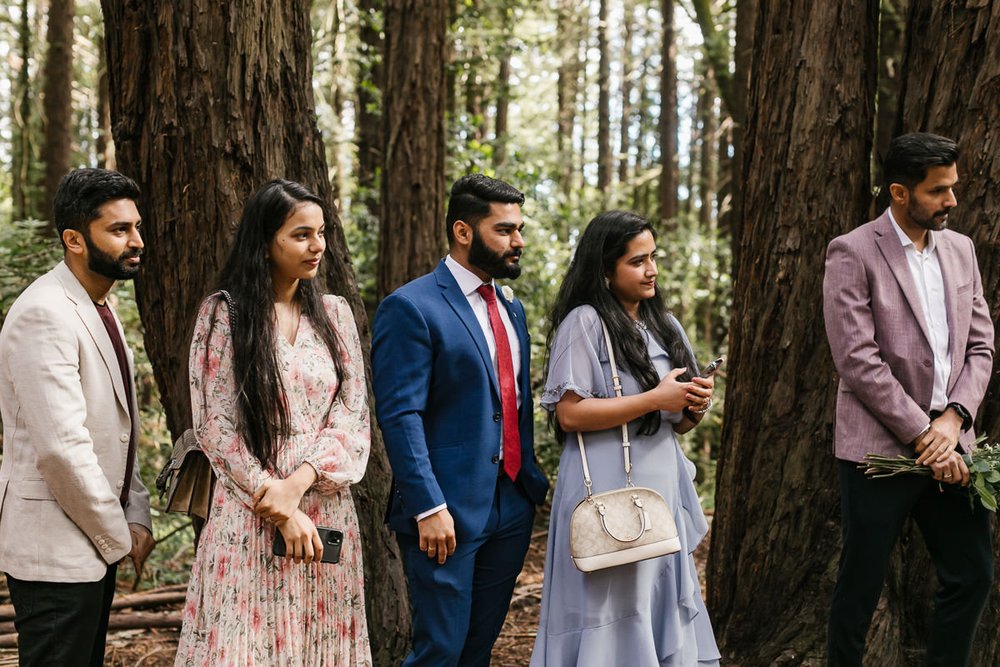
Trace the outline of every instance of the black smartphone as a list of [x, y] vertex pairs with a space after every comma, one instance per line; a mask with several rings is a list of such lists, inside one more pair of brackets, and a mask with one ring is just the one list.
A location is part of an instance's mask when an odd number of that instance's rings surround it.
[[[340, 556], [343, 540], [343, 533], [338, 530], [317, 526], [317, 530], [323, 546], [323, 553], [320, 562], [325, 563], [338, 563]], [[280, 530], [275, 530], [275, 534], [273, 544], [273, 556], [286, 557], [287, 553], [286, 544]]]
[[721, 367], [725, 360], [725, 357], [720, 356], [708, 364], [703, 371], [701, 376], [706, 378], [711, 376]]

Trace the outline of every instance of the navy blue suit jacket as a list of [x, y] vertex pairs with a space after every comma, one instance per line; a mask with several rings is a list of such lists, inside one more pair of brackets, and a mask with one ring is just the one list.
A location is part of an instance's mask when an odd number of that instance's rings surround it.
[[[392, 530], [416, 535], [415, 516], [446, 502], [454, 520], [459, 541], [482, 533], [492, 507], [499, 467], [498, 453], [501, 447], [501, 403], [498, 383], [482, 330], [468, 302], [443, 260], [434, 271], [399, 288], [381, 303], [374, 318], [372, 360], [376, 412], [395, 479], [387, 517]], [[532, 401], [529, 373], [530, 345], [523, 306], [516, 300], [508, 303], [498, 291], [497, 301], [507, 308], [520, 344], [521, 362], [518, 377], [522, 394], [519, 415], [522, 463], [517, 483], [536, 505], [544, 501], [549, 482], [536, 463], [534, 455]]]

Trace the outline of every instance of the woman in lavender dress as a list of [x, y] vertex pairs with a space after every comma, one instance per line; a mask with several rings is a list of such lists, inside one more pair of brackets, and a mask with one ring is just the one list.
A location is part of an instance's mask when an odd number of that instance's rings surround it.
[[[692, 553], [708, 529], [693, 483], [694, 467], [681, 450], [674, 435], [694, 428], [711, 405], [713, 380], [694, 377], [698, 370], [691, 348], [678, 321], [666, 310], [656, 288], [655, 239], [650, 223], [631, 213], [612, 211], [597, 216], [585, 230], [552, 311], [547, 383], [540, 403], [554, 415], [558, 435], [564, 444], [552, 506], [545, 570], [540, 626], [531, 661], [532, 667], [631, 665], [637, 667], [717, 665], [720, 657], [702, 596]], [[631, 440], [632, 477], [635, 484], [652, 488], [663, 495], [673, 512], [683, 546], [679, 553], [589, 573], [577, 571], [569, 554], [569, 521], [574, 508], [585, 496], [581, 459], [574, 431], [584, 432], [594, 494], [625, 486], [620, 426], [627, 422]], [[615, 397], [600, 319], [609, 329], [625, 395]]]

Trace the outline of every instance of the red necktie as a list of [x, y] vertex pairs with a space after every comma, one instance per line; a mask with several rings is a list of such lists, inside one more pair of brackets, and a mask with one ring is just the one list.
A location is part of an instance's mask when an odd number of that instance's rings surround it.
[[503, 423], [503, 462], [504, 470], [511, 480], [516, 480], [521, 465], [520, 439], [514, 374], [511, 350], [506, 329], [501, 319], [498, 309], [495, 290], [491, 285], [484, 284], [477, 288], [478, 293], [486, 300], [490, 324], [495, 341]]

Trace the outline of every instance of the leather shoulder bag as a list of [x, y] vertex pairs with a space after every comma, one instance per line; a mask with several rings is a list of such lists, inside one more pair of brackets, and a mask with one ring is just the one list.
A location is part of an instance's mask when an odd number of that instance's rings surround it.
[[[207, 521], [216, 479], [215, 474], [197, 439], [195, 429], [186, 429], [181, 436], [175, 441], [171, 457], [159, 474], [155, 483], [161, 498], [167, 497], [164, 509], [168, 512], [181, 513]], [[221, 290], [217, 293], [224, 298], [229, 310], [231, 331], [236, 318], [236, 310], [234, 301], [229, 291]]]
[[[621, 426], [624, 467], [627, 482], [625, 487], [593, 495], [591, 479], [582, 432], [576, 434], [582, 462], [587, 497], [578, 504], [571, 515], [570, 528], [570, 551], [574, 564], [580, 571], [589, 572], [675, 553], [681, 548], [678, 532], [671, 510], [664, 498], [655, 490], [634, 485], [631, 476], [630, 441], [627, 422]], [[622, 397], [621, 383], [610, 338], [602, 319], [601, 326], [608, 352], [614, 388], [616, 396]]]

